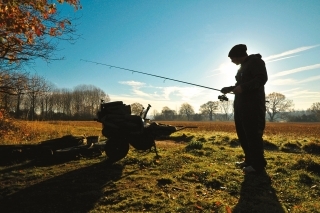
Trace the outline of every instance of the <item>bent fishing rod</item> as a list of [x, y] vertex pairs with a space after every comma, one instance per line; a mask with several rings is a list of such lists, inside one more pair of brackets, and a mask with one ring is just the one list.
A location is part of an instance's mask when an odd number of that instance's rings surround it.
[[[152, 74], [139, 71], [126, 68], [115, 66], [107, 64], [97, 62], [81, 59], [79, 60], [82, 61], [95, 64], [97, 65], [101, 65], [106, 66], [110, 68], [114, 68], [127, 71], [134, 73], [140, 73], [138, 74], [148, 75], [154, 77], [161, 78], [167, 80], [173, 81], [186, 84], [195, 86], [204, 88], [221, 92], [221, 90], [210, 87], [205, 86], [188, 82], [183, 81], [166, 77], [161, 76]], [[221, 101], [228, 101], [228, 99], [224, 93], [223, 95], [219, 95], [218, 98]]]

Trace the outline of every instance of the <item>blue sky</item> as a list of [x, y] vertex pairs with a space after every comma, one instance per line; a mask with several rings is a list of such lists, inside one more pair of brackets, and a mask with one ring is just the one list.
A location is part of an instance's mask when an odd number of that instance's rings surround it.
[[[266, 87], [266, 94], [277, 92], [284, 94], [287, 98], [293, 100], [296, 110], [309, 108], [312, 103], [320, 102], [320, 0], [228, 0], [222, 1], [211, 0], [81, 0], [83, 9], [74, 13], [73, 9], [65, 6], [61, 7], [63, 14], [72, 17], [78, 17], [77, 28], [81, 37], [74, 45], [61, 41], [59, 46], [62, 50], [55, 54], [66, 57], [64, 61], [53, 61], [48, 64], [38, 59], [30, 71], [45, 77], [59, 88], [70, 88], [82, 84], [92, 84], [104, 90], [110, 97], [112, 101], [122, 101], [127, 104], [138, 102], [144, 105], [152, 104], [151, 110], [159, 111], [166, 106], [174, 110], [179, 110], [181, 104], [186, 102], [192, 105], [197, 113], [201, 105], [209, 101], [216, 101], [220, 92], [129, 72], [96, 64], [81, 61], [81, 59], [112, 65], [220, 89], [225, 86], [234, 85], [235, 81], [234, 77], [238, 67], [232, 64], [227, 56], [230, 49], [237, 44], [246, 44], [248, 48], [248, 54], [260, 53], [265, 61], [269, 77]], [[229, 99], [233, 99], [233, 95], [228, 95]]]

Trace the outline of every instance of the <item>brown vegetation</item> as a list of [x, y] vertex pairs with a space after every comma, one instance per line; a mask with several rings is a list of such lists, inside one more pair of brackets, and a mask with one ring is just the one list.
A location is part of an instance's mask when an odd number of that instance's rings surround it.
[[[283, 135], [290, 136], [307, 137], [311, 137], [320, 138], [320, 123], [288, 123], [290, 122], [279, 123], [267, 122], [265, 130], [265, 136]], [[163, 121], [164, 123], [176, 126], [197, 126], [197, 129], [190, 129], [189, 131], [206, 131], [231, 132], [229, 133], [235, 132], [234, 122], [194, 122], [172, 121]]]
[[[13, 130], [6, 130], [2, 129], [0, 132], [0, 144], [17, 143], [31, 143], [71, 134], [78, 135], [101, 135], [101, 130], [102, 128], [100, 123], [93, 121], [36, 121], [32, 122], [28, 121], [11, 121], [7, 120], [2, 122], [10, 123], [10, 125], [14, 127]], [[275, 123], [267, 122], [264, 137], [268, 140], [279, 140], [279, 137], [290, 140], [306, 142], [314, 141], [320, 138], [320, 123]], [[222, 132], [235, 134], [235, 129], [234, 122], [204, 122], [182, 121], [158, 121], [156, 122], [177, 126], [195, 126], [198, 128], [192, 128], [185, 130], [190, 133], [199, 132]]]

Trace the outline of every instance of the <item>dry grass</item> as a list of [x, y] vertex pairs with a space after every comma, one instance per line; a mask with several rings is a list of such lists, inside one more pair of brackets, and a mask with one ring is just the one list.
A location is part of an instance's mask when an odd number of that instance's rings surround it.
[[[269, 137], [281, 135], [282, 136], [293, 137], [320, 138], [320, 123], [275, 123], [267, 122], [265, 130], [265, 136]], [[231, 122], [189, 122], [167, 121], [162, 121], [164, 123], [176, 126], [180, 125], [183, 126], [197, 126], [197, 129], [189, 129], [188, 131], [192, 132], [193, 131], [197, 132], [202, 131], [212, 131], [225, 132], [234, 133], [235, 129], [234, 122], [230, 121]]]
[[101, 123], [94, 121], [31, 121], [11, 121], [11, 125], [15, 126], [14, 131], [10, 130], [3, 132], [0, 138], [0, 144], [17, 144], [36, 143], [40, 141], [61, 137], [65, 135], [88, 135], [86, 136], [94, 135], [101, 136]]
[[[244, 175], [241, 170], [234, 167], [234, 162], [243, 159], [243, 153], [237, 142], [233, 122], [218, 123], [178, 122], [161, 122], [167, 124], [189, 126], [198, 126], [198, 129], [187, 129], [175, 133], [164, 141], [156, 141], [160, 157], [156, 157], [154, 152], [138, 152], [131, 147], [126, 158], [112, 165], [108, 164], [104, 156], [89, 159], [85, 158], [48, 165], [43, 165], [33, 161], [15, 165], [0, 167], [0, 210], [6, 212], [147, 212], [280, 212], [319, 212], [320, 206], [320, 163], [319, 152], [308, 153], [308, 149], [315, 150], [319, 147], [319, 124], [298, 124], [294, 123], [278, 124], [267, 124], [265, 139], [267, 165], [267, 174], [255, 175]], [[99, 135], [101, 128], [100, 123], [88, 122], [58, 122], [54, 123], [44, 122], [30, 122], [26, 128], [33, 131], [41, 129], [42, 134], [34, 133], [33, 142], [47, 138], [49, 133], [59, 136], [66, 134], [77, 134]]]
[[[93, 121], [32, 121], [34, 122], [26, 121], [11, 121], [10, 123], [14, 126], [13, 131], [8, 130], [1, 133], [0, 136], [0, 144], [6, 144], [29, 143], [37, 142], [70, 134], [75, 135], [97, 135], [101, 136], [101, 123]], [[308, 142], [313, 142], [319, 140], [320, 136], [320, 123], [273, 123], [267, 122], [264, 137], [266, 140], [287, 141], [285, 140]], [[193, 133], [208, 132], [223, 132], [232, 134], [236, 138], [235, 131], [234, 122], [194, 122], [162, 121], [158, 122], [176, 126], [196, 126], [196, 129], [187, 129], [183, 132]]]

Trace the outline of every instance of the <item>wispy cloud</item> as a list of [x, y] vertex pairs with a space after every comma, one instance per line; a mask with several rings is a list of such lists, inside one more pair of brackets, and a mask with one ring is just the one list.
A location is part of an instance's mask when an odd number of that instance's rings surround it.
[[153, 96], [148, 92], [146, 92], [142, 91], [142, 89], [147, 87], [145, 83], [144, 82], [132, 81], [120, 81], [117, 83], [124, 85], [130, 86], [131, 88], [131, 95], [133, 95], [135, 97], [148, 98], [152, 98]]
[[[293, 55], [316, 47], [320, 46], [320, 45], [312, 45], [314, 46], [309, 46], [301, 47], [283, 52], [282, 53], [273, 55], [263, 58], [263, 60], [267, 63], [283, 60], [299, 56], [300, 55]], [[211, 71], [208, 77], [210, 77], [221, 74], [225, 74], [231, 70], [235, 70], [239, 67], [229, 61], [223, 63], [218, 66], [220, 67]], [[313, 65], [294, 69], [278, 73], [270, 77], [289, 75], [288, 74], [299, 72], [307, 70], [319, 68], [320, 64], [315, 64], [317, 65]]]
[[277, 77], [289, 75], [295, 73], [311, 70], [320, 68], [320, 64], [314, 64], [316, 65], [311, 65], [297, 68], [289, 70], [279, 72], [279, 73], [269, 76], [271, 77]]
[[271, 82], [269, 83], [272, 85], [290, 85], [297, 84], [297, 80], [288, 78], [289, 79], [280, 79], [274, 80]]
[[266, 61], [266, 63], [268, 63], [282, 60], [290, 58], [296, 57], [299, 55], [294, 55], [292, 56], [284, 57], [276, 59]]
[[151, 85], [147, 85], [143, 82], [130, 81], [126, 81], [118, 83], [129, 86], [130, 95], [114, 95], [110, 94], [112, 101], [120, 100], [121, 99], [128, 104], [138, 102], [144, 105], [149, 103], [159, 110], [161, 105], [162, 107], [167, 106], [173, 109], [180, 107], [182, 103], [186, 102], [192, 105], [196, 111], [199, 109], [200, 105], [205, 103], [208, 101], [213, 99], [212, 94], [205, 89], [191, 86], [187, 87], [172, 86], [164, 87], [156, 87]]
[[161, 87], [155, 87], [151, 85], [146, 86], [146, 84], [142, 82], [132, 81], [121, 81], [118, 83], [132, 87], [131, 88], [131, 94], [137, 97], [143, 97], [155, 100], [170, 100], [170, 96], [175, 96], [180, 98], [178, 99], [184, 100], [186, 101], [198, 96], [202, 93], [204, 89], [195, 87], [181, 87], [177, 86]]
[[306, 109], [311, 106], [312, 103], [318, 102], [318, 101], [320, 98], [320, 92], [316, 91], [311, 91], [307, 89], [295, 88], [294, 89], [282, 91], [279, 93], [284, 94], [285, 94], [286, 97], [293, 100], [294, 101], [295, 109], [297, 110], [302, 109]]
[[132, 81], [121, 81], [118, 83], [125, 85], [137, 87], [140, 87], [145, 85], [146, 84], [142, 82]]
[[320, 92], [316, 92], [307, 90], [300, 90], [296, 91], [291, 92], [293, 93], [289, 93], [285, 96], [289, 97], [300, 98], [307, 98], [316, 99], [316, 100], [320, 98]]
[[294, 85], [301, 84], [309, 82], [315, 81], [320, 79], [320, 75], [316, 76], [313, 76], [302, 80], [298, 80], [290, 78], [284, 79], [278, 79], [274, 80], [269, 84], [276, 85]]
[[298, 88], [294, 88], [286, 90], [281, 91], [281, 93], [286, 93], [294, 91], [300, 90], [300, 87], [296, 87]]
[[202, 93], [203, 89], [195, 87], [160, 87], [161, 91], [158, 93], [166, 100], [170, 100], [170, 95], [174, 95], [180, 97], [181, 100], [187, 101], [192, 99], [193, 98], [198, 96]]
[[132, 91], [135, 96], [144, 97], [148, 98], [152, 98], [152, 95], [148, 93], [141, 91], [143, 90], [133, 88]]
[[313, 76], [300, 81], [298, 82], [300, 83], [304, 83], [318, 80], [320, 79], [320, 75], [316, 76]]
[[294, 49], [283, 52], [279, 54], [272, 55], [265, 58], [264, 59], [266, 62], [272, 60], [280, 59], [284, 59], [288, 56], [304, 51], [320, 46], [320, 45], [312, 45], [314, 46], [309, 46], [301, 47]]

